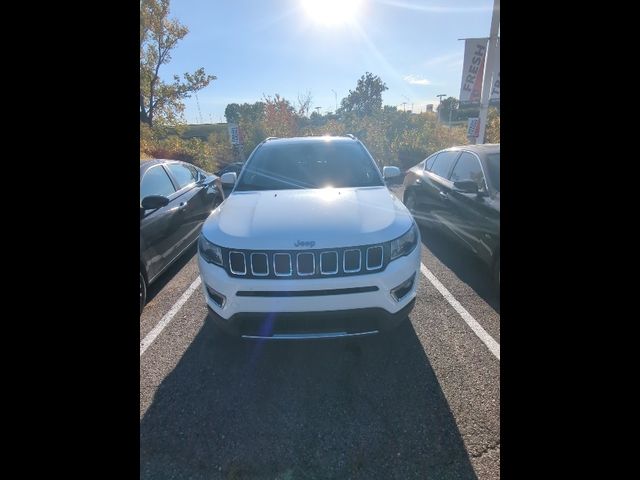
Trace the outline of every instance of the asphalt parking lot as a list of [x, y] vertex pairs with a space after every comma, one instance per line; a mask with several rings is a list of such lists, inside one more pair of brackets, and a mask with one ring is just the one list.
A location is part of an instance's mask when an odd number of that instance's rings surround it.
[[198, 279], [195, 246], [150, 289], [148, 303], [140, 319], [140, 477], [146, 479], [483, 479], [500, 478], [500, 310], [498, 296], [483, 265], [437, 232], [421, 229], [423, 267], [415, 308], [404, 326], [391, 334], [352, 340], [261, 343], [248, 341], [229, 341], [216, 335], [206, 320], [207, 312]]

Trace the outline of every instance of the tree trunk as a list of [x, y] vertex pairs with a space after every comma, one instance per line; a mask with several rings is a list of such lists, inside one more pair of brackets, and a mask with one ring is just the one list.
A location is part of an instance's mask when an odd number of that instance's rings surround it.
[[152, 126], [152, 120], [147, 113], [144, 103], [144, 98], [142, 94], [140, 96], [140, 121], [149, 125], [150, 126]]

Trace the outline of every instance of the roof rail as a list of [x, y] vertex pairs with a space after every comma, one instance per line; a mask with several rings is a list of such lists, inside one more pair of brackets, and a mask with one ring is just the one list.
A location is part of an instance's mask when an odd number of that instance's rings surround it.
[[358, 139], [352, 134], [346, 134], [345, 136], [355, 140]]
[[273, 137], [269, 137], [264, 140], [265, 142], [271, 140], [279, 138], [274, 136]]

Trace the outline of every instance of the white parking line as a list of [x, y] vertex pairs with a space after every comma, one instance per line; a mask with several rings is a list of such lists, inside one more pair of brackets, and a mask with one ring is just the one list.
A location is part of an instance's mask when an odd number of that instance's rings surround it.
[[152, 329], [140, 343], [140, 355], [141, 357], [146, 350], [155, 340], [162, 331], [169, 323], [184, 304], [199, 286], [201, 282], [200, 275], [194, 281], [167, 313], [162, 318], [158, 324]]
[[421, 265], [421, 272], [445, 298], [449, 303], [459, 314], [467, 324], [486, 346], [497, 359], [500, 360], [500, 346], [469, 313], [444, 286], [422, 262]]

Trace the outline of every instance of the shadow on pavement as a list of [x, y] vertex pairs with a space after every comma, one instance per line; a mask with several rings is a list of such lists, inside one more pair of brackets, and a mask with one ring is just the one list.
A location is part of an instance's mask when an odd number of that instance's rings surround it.
[[497, 289], [493, 281], [489, 268], [484, 264], [469, 251], [464, 248], [435, 228], [420, 226], [422, 241], [424, 246], [462, 281], [470, 287], [488, 304], [500, 315], [500, 301]]
[[217, 336], [210, 322], [206, 322], [176, 367], [160, 385], [140, 424], [140, 477], [144, 479], [184, 478], [195, 479], [325, 479], [330, 478], [391, 479], [476, 479], [455, 422], [435, 374], [409, 321], [392, 334], [351, 341], [264, 343], [231, 340]]
[[184, 251], [182, 255], [165, 271], [159, 276], [153, 284], [149, 286], [147, 293], [147, 304], [172, 280], [175, 275], [179, 273], [184, 266], [190, 261], [197, 252], [197, 242], [194, 242], [194, 244]]

